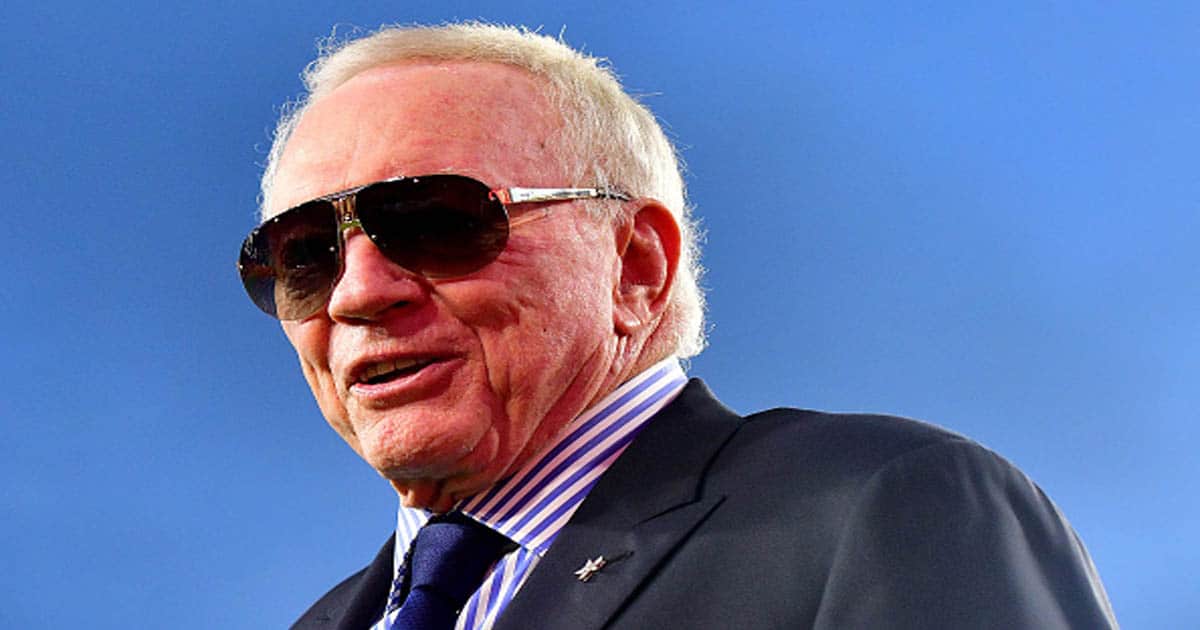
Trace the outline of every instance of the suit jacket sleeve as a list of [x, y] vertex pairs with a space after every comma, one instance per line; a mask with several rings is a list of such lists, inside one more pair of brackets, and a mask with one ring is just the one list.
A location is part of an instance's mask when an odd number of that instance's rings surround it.
[[837, 545], [815, 626], [821, 628], [1116, 628], [1115, 619], [1090, 558], [1070, 526], [1049, 499], [1022, 473], [993, 453], [965, 439], [934, 444], [899, 456], [875, 473], [864, 486]]

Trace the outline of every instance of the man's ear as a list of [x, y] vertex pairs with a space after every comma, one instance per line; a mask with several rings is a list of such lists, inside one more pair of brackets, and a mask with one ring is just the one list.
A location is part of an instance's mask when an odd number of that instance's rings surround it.
[[671, 211], [654, 199], [637, 200], [640, 207], [617, 226], [616, 235], [617, 251], [621, 266], [619, 282], [614, 291], [614, 327], [618, 334], [629, 335], [644, 327], [657, 321], [665, 311], [681, 255], [681, 238], [679, 224]]

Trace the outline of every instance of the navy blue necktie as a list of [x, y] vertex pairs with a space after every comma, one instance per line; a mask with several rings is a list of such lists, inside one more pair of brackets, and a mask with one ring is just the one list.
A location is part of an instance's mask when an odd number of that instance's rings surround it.
[[407, 596], [396, 619], [390, 627], [394, 630], [452, 630], [460, 611], [480, 585], [487, 571], [503, 553], [511, 548], [511, 541], [497, 532], [457, 512], [433, 517], [419, 532], [413, 543], [406, 567]]

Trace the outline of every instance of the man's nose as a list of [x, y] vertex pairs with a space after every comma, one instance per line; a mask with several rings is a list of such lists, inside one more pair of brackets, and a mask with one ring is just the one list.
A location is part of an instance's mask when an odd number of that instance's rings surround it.
[[338, 321], [374, 320], [390, 309], [402, 307], [420, 301], [425, 296], [426, 288], [417, 276], [388, 259], [361, 230], [355, 229], [346, 234], [343, 250], [343, 272], [330, 297], [328, 311], [331, 318]]

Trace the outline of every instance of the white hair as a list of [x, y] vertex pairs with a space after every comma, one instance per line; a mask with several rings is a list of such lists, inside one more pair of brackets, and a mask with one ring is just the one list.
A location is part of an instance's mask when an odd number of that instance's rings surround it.
[[[649, 341], [648, 353], [686, 357], [697, 355], [704, 347], [704, 298], [698, 282], [703, 270], [699, 264], [698, 234], [688, 204], [676, 151], [649, 110], [626, 93], [605, 61], [576, 51], [559, 40], [518, 27], [472, 22], [432, 26], [387, 26], [362, 38], [323, 43], [318, 57], [302, 73], [307, 94], [285, 110], [277, 126], [262, 180], [261, 206], [264, 212], [270, 207], [272, 188], [284, 146], [307, 107], [365, 70], [410, 61], [464, 61], [501, 63], [522, 69], [549, 83], [548, 97], [564, 118], [556, 149], [566, 159], [573, 180], [562, 185], [620, 189], [638, 197], [652, 197], [670, 209], [679, 222], [683, 240], [681, 260], [660, 331]], [[589, 207], [615, 218], [614, 204], [598, 203]]]

